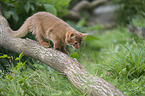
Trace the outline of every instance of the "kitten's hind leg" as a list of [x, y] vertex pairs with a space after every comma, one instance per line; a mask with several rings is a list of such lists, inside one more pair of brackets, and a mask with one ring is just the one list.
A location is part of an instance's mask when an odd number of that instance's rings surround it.
[[35, 26], [33, 26], [37, 29], [33, 31], [35, 31], [34, 34], [36, 34], [36, 38], [40, 43], [43, 47], [52, 47], [50, 43], [48, 42], [46, 42], [45, 38], [43, 36], [44, 33], [43, 33], [41, 21], [39, 18], [35, 18], [37, 19], [35, 23]]
[[42, 46], [48, 48], [52, 47], [53, 46], [49, 43], [47, 42], [44, 42], [40, 43]]
[[36, 38], [40, 43], [42, 46], [47, 48], [48, 47], [52, 47], [50, 43], [48, 42], [46, 42], [46, 41], [42, 34], [43, 34], [42, 30], [42, 26], [41, 26], [40, 22], [36, 22], [36, 26], [37, 24], [36, 28], [36, 32], [35, 35], [36, 33]]
[[36, 36], [36, 38], [40, 43], [42, 46], [48, 48], [48, 47], [52, 47], [50, 43], [48, 42], [46, 42], [46, 41], [41, 34], [42, 33], [38, 33], [37, 31]]

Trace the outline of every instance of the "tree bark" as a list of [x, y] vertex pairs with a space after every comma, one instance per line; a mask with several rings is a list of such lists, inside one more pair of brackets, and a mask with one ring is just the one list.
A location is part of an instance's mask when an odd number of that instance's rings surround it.
[[58, 71], [66, 75], [66, 76], [74, 86], [85, 94], [88, 94], [94, 96], [124, 96], [124, 94], [112, 85], [106, 81], [96, 76], [90, 75], [89, 75], [88, 71], [85, 70], [79, 62], [65, 54], [52, 48], [45, 48], [39, 45], [39, 43], [35, 41], [28, 39], [14, 38], [9, 36], [7, 32], [7, 27], [9, 26], [6, 19], [0, 15], [0, 44], [3, 48], [19, 53], [23, 52], [25, 56], [26, 55], [39, 60], [45, 64]]

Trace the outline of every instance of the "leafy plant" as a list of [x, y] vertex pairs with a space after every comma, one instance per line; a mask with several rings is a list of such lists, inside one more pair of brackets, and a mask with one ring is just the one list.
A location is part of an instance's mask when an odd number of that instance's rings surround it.
[[70, 54], [70, 57], [74, 58], [78, 60], [79, 60], [79, 54], [76, 52], [72, 52], [74, 53]]
[[58, 13], [59, 18], [60, 17], [65, 14], [66, 14], [68, 10], [68, 6], [71, 0], [36, 0], [42, 2], [44, 2], [42, 3], [53, 5], [56, 9]]
[[[1, 75], [0, 76], [0, 95], [4, 95], [17, 96], [22, 95], [20, 96], [27, 95], [35, 95], [33, 96], [39, 95], [43, 95], [48, 96], [46, 95], [53, 96], [51, 95], [57, 96], [55, 95], [66, 96], [75, 96], [79, 94], [80, 95], [84, 95], [74, 87], [68, 80], [61, 76], [54, 70], [47, 66], [42, 65], [40, 62], [37, 62], [32, 66], [35, 67], [35, 70], [30, 69], [32, 68], [28, 68], [25, 70], [19, 70], [25, 68], [25, 63], [27, 62], [21, 62], [22, 57], [23, 55], [23, 53], [22, 53], [14, 60], [18, 60], [20, 62], [18, 62], [16, 67], [12, 68], [10, 73], [5, 74], [0, 70]], [[0, 57], [3, 58], [9, 58], [9, 56], [5, 55], [4, 55]], [[12, 57], [11, 55], [10, 57]]]
[[[44, 11], [49, 12], [55, 15], [61, 16], [67, 13], [67, 8], [69, 4], [70, 0], [58, 0], [60, 1], [56, 0], [1, 0], [2, 5], [2, 9], [3, 15], [7, 18], [9, 22], [12, 27], [12, 28], [17, 29], [18, 29], [19, 26], [22, 25], [22, 24], [26, 18], [39, 11]], [[15, 26], [16, 25], [18, 26]]]
[[5, 53], [2, 57], [1, 55], [0, 58], [6, 58], [10, 59], [10, 56], [6, 55]]

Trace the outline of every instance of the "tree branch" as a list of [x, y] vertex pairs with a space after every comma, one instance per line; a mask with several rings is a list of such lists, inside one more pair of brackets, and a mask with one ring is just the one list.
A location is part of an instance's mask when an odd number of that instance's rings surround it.
[[80, 12], [80, 11], [85, 9], [86, 10], [92, 11], [94, 8], [100, 4], [107, 2], [109, 0], [95, 0], [91, 2], [89, 2], [85, 0], [81, 1], [75, 5], [72, 9], [72, 10], [69, 11], [68, 14], [64, 15], [63, 18], [68, 19], [76, 20], [80, 20], [81, 19]]
[[96, 76], [90, 75], [88, 73], [81, 65], [80, 63], [67, 55], [63, 53], [52, 48], [45, 48], [42, 46], [40, 46], [38, 42], [28, 39], [23, 39], [10, 37], [7, 32], [7, 30], [8, 24], [6, 19], [0, 15], [0, 44], [3, 48], [19, 53], [23, 52], [25, 54], [23, 55], [29, 56], [33, 58], [37, 59], [49, 66], [58, 71], [65, 74], [66, 76], [75, 87], [81, 91], [85, 93], [90, 94], [93, 96], [123, 96], [125, 95], [112, 85], [106, 81]]

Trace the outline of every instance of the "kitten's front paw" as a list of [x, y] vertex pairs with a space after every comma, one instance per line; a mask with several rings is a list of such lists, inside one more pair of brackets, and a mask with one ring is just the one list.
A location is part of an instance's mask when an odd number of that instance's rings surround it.
[[42, 46], [46, 48], [48, 48], [52, 47], [49, 43], [45, 42], [41, 43]]
[[67, 51], [64, 51], [62, 52], [66, 54], [69, 55], [69, 52]]

